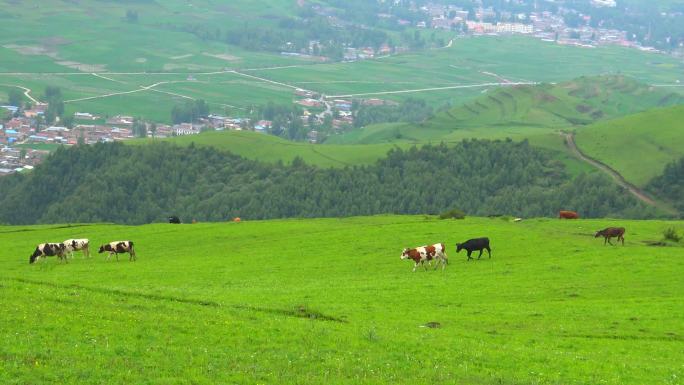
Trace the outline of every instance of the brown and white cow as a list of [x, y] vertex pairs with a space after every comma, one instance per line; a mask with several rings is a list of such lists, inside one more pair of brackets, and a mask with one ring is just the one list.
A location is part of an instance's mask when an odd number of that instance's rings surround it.
[[44, 258], [52, 256], [57, 256], [62, 260], [66, 261], [65, 246], [63, 243], [43, 243], [38, 245], [32, 255], [30, 256], [29, 263], [32, 264], [39, 258]]
[[430, 265], [432, 260], [435, 260], [435, 265], [434, 269], [438, 269], [437, 268], [441, 262], [443, 271], [448, 261], [445, 251], [445, 245], [442, 243], [414, 248], [405, 248], [401, 255], [401, 259], [410, 259], [414, 261], [414, 266], [413, 271], [415, 272], [420, 263], [427, 270], [424, 264], [426, 262]]
[[579, 215], [577, 212], [573, 211], [562, 210], [560, 211], [559, 212], [559, 219], [579, 219]]
[[115, 241], [100, 246], [98, 253], [108, 252], [109, 253], [106, 260], [110, 259], [111, 255], [116, 255], [116, 259], [118, 262], [118, 254], [125, 253], [129, 253], [129, 261], [133, 261], [137, 260], [137, 258], [134, 249], [134, 245], [132, 241]]
[[75, 251], [83, 251], [84, 257], [90, 257], [89, 250], [89, 239], [69, 239], [62, 242], [65, 246], [65, 251], [67, 255], [72, 259]]

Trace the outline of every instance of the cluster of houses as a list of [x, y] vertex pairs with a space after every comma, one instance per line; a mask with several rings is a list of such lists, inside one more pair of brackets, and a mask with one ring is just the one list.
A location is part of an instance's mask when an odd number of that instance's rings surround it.
[[[136, 138], [134, 130], [135, 118], [128, 116], [116, 116], [105, 119], [92, 114], [79, 112], [73, 115], [76, 123], [70, 128], [56, 124], [51, 126], [43, 124], [40, 118], [45, 112], [45, 106], [40, 103], [23, 112], [12, 106], [1, 106], [14, 116], [5, 122], [0, 122], [0, 176], [31, 169], [45, 158], [49, 153], [50, 146], [61, 145], [91, 144], [102, 142], [122, 141]], [[194, 135], [208, 129], [221, 130], [225, 129], [240, 130], [250, 122], [240, 118], [226, 118], [212, 115], [198, 124], [185, 123], [174, 125], [144, 123], [147, 135], [159, 138], [186, 135]], [[260, 120], [255, 127], [256, 131], [266, 132], [270, 126], [270, 122]]]
[[[532, 35], [546, 41], [551, 41], [565, 45], [573, 45], [585, 47], [594, 47], [598, 45], [619, 45], [647, 51], [655, 51], [650, 47], [644, 47], [629, 37], [625, 31], [606, 28], [595, 28], [588, 25], [589, 15], [580, 15], [588, 23], [579, 27], [569, 27], [565, 22], [563, 15], [567, 13], [578, 13], [572, 9], [560, 7], [557, 13], [546, 11], [542, 12], [516, 13], [500, 10], [490, 7], [477, 7], [472, 12], [455, 5], [430, 3], [416, 10], [427, 15], [430, 22], [420, 21], [413, 24], [405, 20], [397, 20], [398, 24], [412, 26], [418, 28], [429, 28], [462, 31], [471, 35], [494, 35], [517, 34]], [[591, 4], [596, 7], [615, 7], [617, 3], [613, 0], [591, 0]]]
[[0, 146], [0, 176], [3, 176], [18, 172], [22, 172], [31, 170], [45, 158], [49, 153], [50, 151], [27, 148]]

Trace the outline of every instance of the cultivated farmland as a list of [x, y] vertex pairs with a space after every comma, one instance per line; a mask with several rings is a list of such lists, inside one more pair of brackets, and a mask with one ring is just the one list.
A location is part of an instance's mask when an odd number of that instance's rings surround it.
[[[0, 381], [4, 384], [82, 383], [191, 384], [241, 383], [318, 384], [324, 383], [385, 384], [445, 383], [508, 384], [676, 384], [684, 374], [681, 359], [684, 323], [681, 245], [654, 247], [645, 242], [659, 241], [668, 226], [684, 232], [684, 222], [532, 219], [514, 223], [497, 218], [442, 221], [422, 216], [384, 216], [365, 218], [301, 220], [183, 225], [156, 224], [138, 227], [106, 225], [1, 227], [0, 322]], [[52, 259], [29, 266], [28, 256], [38, 242], [88, 236], [93, 244], [126, 238], [135, 240], [139, 262], [105, 262], [102, 255], [61, 264]], [[402, 248], [440, 241], [447, 242], [450, 263], [446, 270], [411, 273], [411, 263], [398, 259]], [[453, 243], [485, 234], [492, 239], [492, 259], [466, 262], [466, 256], [455, 254]], [[593, 238], [593, 231], [616, 223], [627, 228], [626, 246], [603, 246], [603, 240]]]

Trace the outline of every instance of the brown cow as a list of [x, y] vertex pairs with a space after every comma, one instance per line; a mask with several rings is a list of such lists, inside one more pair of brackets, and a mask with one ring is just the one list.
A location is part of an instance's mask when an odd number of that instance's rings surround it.
[[578, 213], [573, 211], [568, 211], [563, 210], [559, 211], [559, 219], [579, 219], [579, 217]]
[[604, 245], [607, 243], [614, 245], [610, 241], [611, 238], [616, 237], [618, 238], [618, 242], [622, 241], [622, 245], [624, 246], [624, 238], [625, 228], [621, 227], [610, 227], [599, 231], [595, 234], [595, 238], [602, 236], [604, 237]]

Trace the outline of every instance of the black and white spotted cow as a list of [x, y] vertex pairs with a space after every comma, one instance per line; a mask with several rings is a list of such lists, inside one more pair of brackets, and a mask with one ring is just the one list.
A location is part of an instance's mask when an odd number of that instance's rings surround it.
[[101, 245], [98, 252], [100, 253], [107, 252], [109, 253], [106, 260], [110, 259], [111, 255], [115, 255], [118, 262], [118, 254], [129, 253], [129, 261], [133, 261], [137, 260], [137, 258], [134, 249], [134, 245], [132, 241], [115, 241], [107, 244]]
[[72, 259], [75, 251], [83, 251], [84, 257], [90, 257], [89, 248], [89, 239], [69, 239], [62, 242], [65, 246], [65, 251], [67, 255]]
[[35, 263], [37, 259], [42, 258], [53, 256], [57, 256], [62, 260], [66, 261], [65, 245], [62, 243], [43, 243], [38, 245], [33, 253], [30, 257], [29, 262], [31, 264]]

